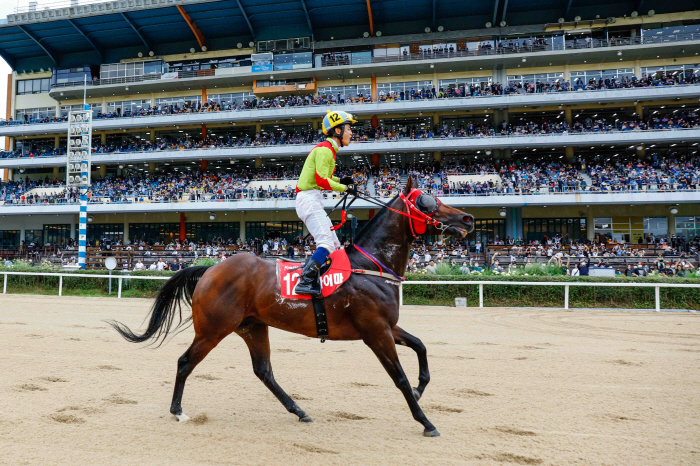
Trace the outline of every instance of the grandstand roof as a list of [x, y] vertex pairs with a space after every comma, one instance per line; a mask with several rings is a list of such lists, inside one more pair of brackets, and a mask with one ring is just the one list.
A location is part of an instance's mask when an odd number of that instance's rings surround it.
[[[570, 21], [577, 16], [587, 19], [628, 16], [637, 8], [641, 14], [653, 9], [658, 14], [692, 10], [698, 6], [695, 0], [635, 0], [459, 0], [340, 0], [336, 2], [321, 0], [117, 0], [107, 3], [89, 4], [8, 15], [7, 22], [0, 23], [0, 55], [16, 70], [31, 70], [111, 63], [153, 51], [156, 56], [189, 52], [193, 47], [199, 52], [203, 43], [210, 50], [235, 49], [239, 43], [245, 48], [252, 41], [312, 36], [317, 41], [325, 41], [361, 38], [365, 32], [373, 34], [380, 30], [383, 37], [401, 34], [420, 34], [420, 41], [434, 38], [424, 32], [426, 27], [435, 32], [440, 25], [447, 31], [483, 28], [488, 21], [496, 26], [503, 20], [510, 27], [557, 22], [560, 17]], [[499, 34], [499, 28], [494, 28], [492, 34]]]

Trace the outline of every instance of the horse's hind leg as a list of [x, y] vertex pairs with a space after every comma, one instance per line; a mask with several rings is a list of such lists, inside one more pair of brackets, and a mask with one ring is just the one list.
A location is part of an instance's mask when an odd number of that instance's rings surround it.
[[190, 418], [184, 414], [182, 410], [181, 404], [185, 383], [187, 378], [195, 368], [219, 342], [221, 340], [214, 340], [205, 338], [197, 334], [193, 342], [186, 352], [178, 359], [178, 367], [172, 402], [170, 412], [177, 417], [180, 422], [186, 421]]
[[425, 347], [420, 339], [414, 336], [397, 326], [392, 329], [392, 333], [396, 344], [404, 345], [412, 349], [417, 353], [419, 364], [419, 386], [413, 389], [413, 393], [416, 400], [420, 399], [426, 387], [430, 380], [430, 376], [428, 367], [427, 352]]
[[274, 378], [270, 360], [270, 348], [268, 330], [268, 326], [261, 323], [253, 323], [239, 328], [236, 331], [244, 340], [248, 347], [251, 355], [254, 373], [277, 398], [289, 412], [298, 416], [300, 422], [313, 422], [313, 419], [304, 412], [284, 391], [277, 383]]

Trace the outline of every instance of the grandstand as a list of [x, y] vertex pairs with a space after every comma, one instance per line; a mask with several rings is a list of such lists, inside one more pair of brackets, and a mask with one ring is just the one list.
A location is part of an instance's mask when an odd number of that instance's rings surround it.
[[[320, 0], [280, 3], [257, 0], [145, 0], [100, 3], [73, 1], [65, 6], [35, 4], [0, 20], [0, 56], [11, 66], [5, 119], [0, 124], [6, 143], [0, 155], [0, 256], [36, 255], [70, 262], [78, 224], [79, 193], [66, 189], [67, 112], [82, 108], [84, 92], [94, 118], [88, 242], [96, 248], [105, 238], [130, 250], [148, 266], [167, 251], [216, 255], [256, 249], [263, 239], [293, 244], [307, 233], [294, 211], [296, 179], [306, 154], [322, 137], [319, 124], [328, 109], [343, 109], [358, 116], [354, 143], [338, 153], [339, 172], [354, 176], [364, 193], [391, 198], [412, 175], [421, 188], [476, 216], [476, 229], [463, 242], [445, 245], [442, 238], [428, 236], [415, 251], [439, 250], [447, 259], [492, 261], [495, 253], [516, 265], [532, 260], [551, 261], [546, 247], [555, 237], [574, 258], [583, 244], [597, 244], [595, 255], [625, 266], [631, 260], [652, 263], [658, 255], [687, 255], [696, 266], [700, 227], [700, 9], [690, 0], [631, 2], [612, 0], [601, 5], [579, 0], [550, 0], [543, 2], [480, 0], [464, 6], [452, 0], [407, 0], [403, 2], [351, 0], [333, 8]], [[360, 226], [374, 215], [376, 207], [361, 200], [352, 205]], [[338, 196], [328, 193], [325, 205], [334, 206]], [[344, 226], [341, 236], [349, 240], [352, 231]]]

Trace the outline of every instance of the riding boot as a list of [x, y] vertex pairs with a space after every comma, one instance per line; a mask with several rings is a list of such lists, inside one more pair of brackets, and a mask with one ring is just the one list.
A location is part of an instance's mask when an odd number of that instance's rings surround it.
[[321, 286], [319, 278], [319, 272], [321, 264], [320, 264], [315, 260], [310, 258], [305, 264], [300, 278], [294, 290], [295, 293], [299, 295], [321, 295]]

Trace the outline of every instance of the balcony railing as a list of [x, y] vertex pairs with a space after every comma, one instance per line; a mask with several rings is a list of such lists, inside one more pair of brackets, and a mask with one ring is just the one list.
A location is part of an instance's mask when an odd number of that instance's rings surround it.
[[81, 87], [85, 84], [88, 86], [97, 86], [119, 84], [125, 84], [142, 82], [147, 81], [155, 81], [161, 79], [161, 73], [152, 73], [143, 75], [135, 76], [88, 80], [87, 82], [79, 81], [52, 84], [51, 89], [70, 87]]
[[[518, 54], [572, 50], [578, 50], [608, 48], [661, 43], [700, 40], [700, 33], [684, 33], [659, 36], [637, 37], [633, 38], [599, 39], [572, 41], [556, 44], [552, 42], [534, 45], [526, 45], [518, 44], [511, 46], [482, 47], [475, 50], [459, 50], [443, 52], [432, 52], [410, 53], [386, 56], [373, 57], [366, 62], [374, 64], [461, 58]], [[329, 59], [322, 62], [322, 67], [349, 66], [352, 59]]]

